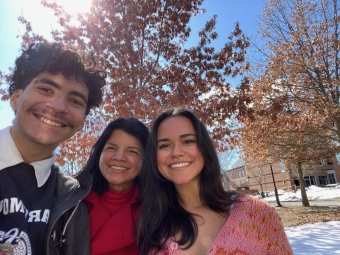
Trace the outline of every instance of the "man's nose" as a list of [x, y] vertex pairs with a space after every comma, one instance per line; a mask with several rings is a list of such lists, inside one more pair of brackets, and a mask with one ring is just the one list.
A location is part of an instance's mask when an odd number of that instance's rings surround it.
[[55, 113], [60, 114], [66, 113], [68, 112], [67, 101], [66, 97], [62, 95], [58, 95], [60, 96], [51, 97], [49, 101], [48, 101], [46, 105]]

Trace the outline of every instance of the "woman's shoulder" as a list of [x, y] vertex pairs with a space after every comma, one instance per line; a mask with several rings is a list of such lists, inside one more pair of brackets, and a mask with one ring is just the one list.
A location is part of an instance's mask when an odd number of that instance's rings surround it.
[[284, 227], [281, 220], [279, 215], [276, 213], [275, 208], [268, 203], [264, 201], [246, 196], [240, 198], [231, 211], [229, 219], [231, 223], [238, 224], [243, 224], [251, 226], [252, 229], [258, 232], [275, 233], [284, 232]]
[[219, 254], [218, 251], [245, 251], [241, 254], [292, 254], [291, 248], [284, 231], [284, 227], [280, 219], [279, 215], [275, 212], [275, 208], [266, 202], [258, 199], [245, 196], [239, 196], [235, 201], [231, 209], [229, 217], [219, 235], [216, 239], [210, 253], [208, 254]]
[[245, 207], [250, 207], [254, 208], [255, 207], [268, 208], [272, 208], [272, 207], [268, 202], [261, 200], [257, 198], [255, 198], [248, 196], [238, 196], [236, 205], [237, 204], [241, 205]]
[[235, 202], [231, 211], [231, 215], [238, 218], [242, 217], [243, 218], [251, 220], [259, 219], [260, 221], [264, 216], [267, 218], [278, 217], [277, 213], [276, 213], [274, 208], [268, 203], [259, 199], [250, 197], [248, 196], [240, 196]]

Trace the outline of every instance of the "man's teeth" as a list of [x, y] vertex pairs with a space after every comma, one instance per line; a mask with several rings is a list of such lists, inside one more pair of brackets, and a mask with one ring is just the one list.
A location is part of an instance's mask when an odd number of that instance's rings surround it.
[[173, 164], [172, 163], [171, 168], [177, 168], [186, 166], [190, 164], [190, 162], [185, 162], [183, 163]]
[[49, 120], [42, 117], [41, 118], [40, 120], [45, 123], [51, 126], [57, 127], [61, 127], [61, 124], [59, 123], [54, 122]]
[[119, 170], [127, 170], [127, 168], [126, 167], [114, 166], [109, 166], [112, 168]]

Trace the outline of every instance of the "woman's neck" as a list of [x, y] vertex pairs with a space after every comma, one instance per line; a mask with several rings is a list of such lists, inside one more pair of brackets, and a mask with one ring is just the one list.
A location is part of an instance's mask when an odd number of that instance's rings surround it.
[[182, 207], [189, 211], [193, 209], [202, 207], [202, 203], [200, 197], [199, 184], [198, 186], [198, 183], [194, 185], [178, 185], [177, 184], [176, 189], [178, 196], [178, 200]]

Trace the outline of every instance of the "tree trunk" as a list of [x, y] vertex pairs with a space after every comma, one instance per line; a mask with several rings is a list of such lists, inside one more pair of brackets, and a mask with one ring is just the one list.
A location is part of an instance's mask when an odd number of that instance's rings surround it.
[[264, 192], [262, 182], [261, 181], [259, 185], [260, 185], [261, 192]]
[[302, 202], [303, 206], [307, 207], [311, 206], [309, 204], [308, 198], [306, 192], [305, 186], [303, 173], [302, 168], [302, 164], [303, 163], [299, 162], [297, 164], [299, 179], [301, 191]]

